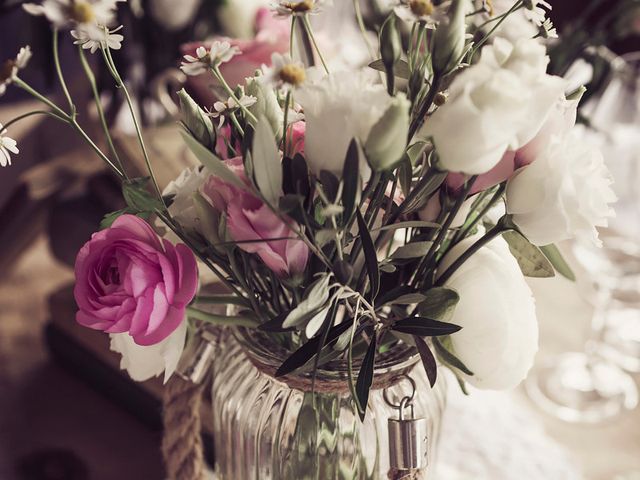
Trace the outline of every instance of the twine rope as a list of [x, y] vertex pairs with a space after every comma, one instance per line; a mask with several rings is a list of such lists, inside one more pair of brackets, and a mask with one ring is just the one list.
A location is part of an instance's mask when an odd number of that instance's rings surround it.
[[204, 383], [196, 384], [175, 374], [164, 388], [163, 403], [163, 422], [164, 430], [162, 442], [162, 451], [168, 480], [204, 480], [204, 464], [201, 428], [200, 410]]

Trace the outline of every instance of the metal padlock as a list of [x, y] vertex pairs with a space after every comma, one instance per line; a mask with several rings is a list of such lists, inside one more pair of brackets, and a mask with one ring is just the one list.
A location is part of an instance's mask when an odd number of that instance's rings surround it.
[[[398, 407], [399, 413], [397, 419], [389, 418], [388, 423], [390, 462], [391, 469], [397, 471], [414, 471], [423, 469], [427, 467], [427, 448], [428, 444], [427, 431], [427, 420], [424, 418], [415, 418], [413, 406], [410, 397], [403, 398]], [[410, 411], [410, 418], [405, 418], [405, 411], [408, 407]]]

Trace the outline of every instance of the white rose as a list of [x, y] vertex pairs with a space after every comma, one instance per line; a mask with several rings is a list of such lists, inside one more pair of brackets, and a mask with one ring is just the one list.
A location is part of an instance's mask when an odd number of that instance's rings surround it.
[[[457, 291], [460, 298], [450, 321], [464, 328], [450, 336], [456, 356], [475, 374], [470, 377], [459, 372], [467, 382], [481, 389], [512, 389], [525, 378], [533, 363], [538, 347], [538, 328], [533, 295], [505, 241], [500, 236], [470, 257], [446, 282], [446, 286]], [[478, 238], [470, 237], [454, 247], [444, 258], [441, 271], [445, 270]]]
[[131, 336], [127, 333], [110, 334], [111, 341], [110, 346], [111, 350], [122, 354], [120, 368], [126, 370], [134, 381], [143, 381], [159, 375], [164, 371], [164, 383], [168, 380], [175, 371], [184, 348], [188, 323], [184, 320], [177, 329], [160, 343], [148, 346], [143, 346], [136, 344]]
[[177, 178], [169, 183], [163, 192], [163, 195], [174, 195], [172, 202], [168, 209], [171, 216], [174, 219], [184, 228], [190, 230], [196, 230], [198, 223], [198, 217], [193, 198], [194, 193], [198, 192], [201, 187], [208, 176], [206, 169], [201, 169], [198, 167], [184, 169]]
[[582, 140], [575, 130], [566, 136], [552, 138], [548, 146], [540, 152], [531, 164], [517, 171], [507, 185], [507, 213], [511, 214], [514, 222], [526, 237], [533, 243], [541, 246], [576, 237], [582, 238], [589, 237], [599, 246], [597, 227], [607, 227], [607, 218], [615, 215], [611, 205], [617, 199], [611, 187], [613, 182], [600, 151]]
[[487, 172], [497, 164], [508, 149], [515, 150], [529, 142], [540, 129], [548, 114], [564, 91], [564, 81], [559, 77], [545, 74], [548, 61], [544, 47], [533, 40], [520, 40], [514, 45], [503, 39], [497, 38], [493, 44], [483, 48], [480, 61], [455, 78], [450, 88], [448, 101], [428, 119], [422, 133], [433, 138], [441, 166], [446, 170], [474, 175]]
[[[371, 130], [391, 104], [392, 99], [381, 84], [374, 84], [366, 72], [339, 72], [327, 76], [302, 88], [296, 95], [296, 99], [304, 109], [306, 123], [305, 142], [305, 155], [310, 170], [317, 176], [323, 169], [341, 177], [347, 149], [352, 139], [356, 138], [364, 144]], [[361, 158], [360, 171], [362, 179], [366, 182], [370, 175], [370, 168], [365, 159]]]

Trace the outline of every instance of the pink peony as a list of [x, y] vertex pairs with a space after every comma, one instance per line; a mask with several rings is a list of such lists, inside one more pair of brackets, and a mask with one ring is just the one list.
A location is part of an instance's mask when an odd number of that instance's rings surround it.
[[[215, 176], [211, 176], [202, 187], [202, 193], [218, 211], [226, 212], [227, 229], [232, 239], [237, 242], [245, 242], [255, 240], [255, 243], [238, 243], [238, 247], [247, 252], [257, 254], [268, 267], [279, 275], [284, 276], [292, 275], [303, 271], [308, 260], [309, 250], [306, 244], [296, 236], [286, 223], [256, 196], [248, 191], [226, 182]], [[241, 156], [225, 160], [226, 165], [248, 185], [245, 175]], [[289, 239], [283, 240], [266, 240], [284, 237]]]
[[195, 295], [198, 282], [197, 264], [193, 253], [183, 244], [173, 245], [166, 240], [160, 240], [148, 223], [134, 215], [122, 215], [108, 228], [93, 234], [91, 239], [82, 247], [77, 256], [75, 266], [76, 285], [74, 291], [74, 296], [79, 309], [75, 318], [81, 325], [110, 333], [121, 333], [128, 332], [138, 345], [154, 345], [167, 338], [184, 320], [186, 307]]

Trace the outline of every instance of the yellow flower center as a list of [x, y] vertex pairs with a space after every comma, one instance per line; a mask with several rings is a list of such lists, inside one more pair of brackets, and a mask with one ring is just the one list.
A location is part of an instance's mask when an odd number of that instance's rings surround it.
[[284, 6], [290, 10], [295, 13], [304, 13], [309, 11], [313, 9], [314, 4], [313, 0], [302, 0], [298, 2], [285, 2]]
[[303, 83], [306, 78], [306, 74], [303, 68], [297, 65], [291, 64], [287, 64], [282, 67], [279, 74], [281, 80], [292, 85], [297, 86]]
[[85, 1], [81, 0], [75, 0], [72, 5], [70, 15], [73, 20], [79, 23], [87, 23], [91, 22], [95, 20], [95, 14], [91, 4]]
[[485, 0], [485, 8], [489, 16], [493, 17], [495, 12], [492, 0]]
[[10, 59], [5, 61], [0, 67], [0, 84], [6, 81], [12, 77], [15, 66], [15, 61]]
[[409, 6], [413, 14], [419, 17], [431, 15], [433, 13], [434, 7], [430, 0], [409, 0]]

